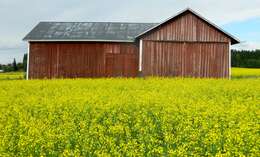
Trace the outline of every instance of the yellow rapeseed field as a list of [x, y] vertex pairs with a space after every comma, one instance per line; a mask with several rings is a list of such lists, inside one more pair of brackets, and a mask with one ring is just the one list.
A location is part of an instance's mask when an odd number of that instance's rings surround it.
[[235, 69], [238, 77], [232, 80], [224, 79], [161, 78], [111, 79], [41, 80], [0, 80], [0, 156], [260, 156], [260, 77], [241, 78], [238, 71], [243, 69]]
[[15, 80], [20, 79], [18, 80], [23, 79], [25, 78], [25, 74], [22, 72], [11, 72], [7, 73], [0, 73], [0, 81], [3, 80]]
[[232, 74], [233, 78], [260, 78], [260, 69], [248, 68], [232, 68]]

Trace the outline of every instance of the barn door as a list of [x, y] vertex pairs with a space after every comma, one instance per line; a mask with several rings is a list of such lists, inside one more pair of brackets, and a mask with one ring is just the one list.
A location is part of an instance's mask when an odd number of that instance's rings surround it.
[[122, 54], [118, 53], [118, 54], [117, 54], [110, 53], [106, 54], [106, 76], [109, 77], [133, 77], [137, 76], [138, 63], [138, 59], [136, 54]]
[[144, 76], [167, 76], [190, 77], [212, 77], [216, 78], [221, 77], [228, 77], [228, 48], [228, 43], [195, 43], [176, 42], [148, 41], [144, 41], [143, 46], [143, 72]]
[[35, 43], [31, 43], [30, 46], [30, 57], [29, 74], [30, 78], [37, 78], [35, 79], [44, 78], [52, 78], [57, 75], [54, 74], [56, 74], [57, 64], [56, 59], [57, 61], [56, 45], [51, 43], [43, 43], [39, 44]]

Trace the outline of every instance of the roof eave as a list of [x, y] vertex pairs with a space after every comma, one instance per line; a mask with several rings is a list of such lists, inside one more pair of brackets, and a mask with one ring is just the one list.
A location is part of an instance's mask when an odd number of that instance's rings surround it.
[[241, 43], [241, 41], [237, 39], [232, 39], [231, 41], [231, 45], [233, 45]]
[[134, 40], [110, 40], [96, 39], [90, 40], [92, 39], [23, 39], [23, 41], [32, 42], [124, 42], [131, 43], [136, 41]]

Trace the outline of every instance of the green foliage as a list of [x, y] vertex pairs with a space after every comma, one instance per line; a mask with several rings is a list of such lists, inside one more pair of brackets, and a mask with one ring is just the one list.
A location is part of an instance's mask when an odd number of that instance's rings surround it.
[[28, 54], [26, 54], [28, 53], [24, 54], [23, 59], [23, 64], [22, 62], [23, 67], [23, 71], [25, 71], [26, 73], [27, 69], [27, 58]]
[[260, 79], [250, 79], [218, 80], [212, 79], [148, 78], [146, 79], [86, 79], [66, 80], [0, 81], [0, 156], [258, 156], [260, 148], [259, 133], [260, 126], [259, 122], [260, 114]]
[[260, 68], [260, 50], [251, 51], [245, 50], [231, 50], [232, 63], [232, 67], [237, 67], [254, 68]]
[[15, 58], [14, 59], [12, 64], [13, 70], [14, 71], [18, 71], [18, 69]]
[[8, 64], [6, 65], [1, 65], [1, 70], [3, 70], [5, 72], [12, 72], [13, 71], [13, 67], [12, 64]]

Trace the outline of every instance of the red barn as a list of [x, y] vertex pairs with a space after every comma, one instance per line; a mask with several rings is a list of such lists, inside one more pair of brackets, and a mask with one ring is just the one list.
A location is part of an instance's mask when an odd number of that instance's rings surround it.
[[41, 22], [23, 39], [29, 42], [28, 55], [28, 63], [27, 78], [67, 78], [90, 77], [135, 77], [139, 74], [143, 76], [159, 76], [196, 77], [228, 78], [230, 75], [230, 45], [239, 43], [239, 40], [234, 37], [190, 9], [185, 10], [161, 23], [126, 23], [104, 22]]

